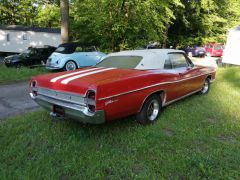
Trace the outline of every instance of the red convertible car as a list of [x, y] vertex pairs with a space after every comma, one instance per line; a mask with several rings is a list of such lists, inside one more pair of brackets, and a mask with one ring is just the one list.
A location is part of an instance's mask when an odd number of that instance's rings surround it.
[[51, 115], [58, 117], [67, 117], [79, 120], [84, 123], [91, 123], [98, 124], [117, 119], [131, 115], [135, 115], [138, 122], [144, 124], [148, 124], [156, 121], [160, 113], [162, 107], [188, 96], [198, 92], [205, 95], [209, 90], [210, 84], [215, 78], [215, 69], [210, 67], [195, 66], [185, 54], [183, 51], [170, 49], [152, 49], [150, 50], [142, 50], [126, 51], [110, 54], [102, 61], [93, 67], [75, 70], [75, 71], [57, 73], [37, 76], [32, 78], [30, 82], [31, 96], [39, 105], [49, 110]]

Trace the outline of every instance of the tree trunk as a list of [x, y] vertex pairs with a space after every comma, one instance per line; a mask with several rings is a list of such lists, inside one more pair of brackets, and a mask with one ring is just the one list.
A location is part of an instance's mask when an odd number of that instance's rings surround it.
[[163, 35], [164, 35], [163, 44], [162, 43], [162, 48], [167, 48], [168, 32], [168, 31], [170, 27], [170, 25], [168, 24], [166, 24], [165, 29], [165, 31]]
[[69, 1], [67, 0], [60, 0], [60, 6], [61, 22], [61, 38], [63, 43], [69, 42]]

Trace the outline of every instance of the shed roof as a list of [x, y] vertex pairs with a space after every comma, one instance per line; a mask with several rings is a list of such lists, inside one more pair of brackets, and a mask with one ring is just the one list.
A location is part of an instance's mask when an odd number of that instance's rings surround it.
[[28, 31], [39, 32], [54, 33], [60, 33], [60, 29], [58, 28], [52, 28], [40, 27], [30, 26], [14, 25], [1, 25], [0, 28], [0, 30], [7, 30], [22, 31]]

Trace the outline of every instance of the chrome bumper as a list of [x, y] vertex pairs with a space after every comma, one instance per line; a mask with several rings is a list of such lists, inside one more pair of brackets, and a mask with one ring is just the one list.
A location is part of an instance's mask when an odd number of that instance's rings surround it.
[[46, 69], [51, 70], [57, 70], [62, 69], [62, 67], [52, 66], [46, 66], [45, 65]]
[[87, 107], [80, 105], [62, 101], [57, 99], [52, 98], [41, 95], [34, 96], [33, 93], [30, 93], [31, 98], [38, 104], [48, 110], [49, 110], [51, 115], [58, 117], [58, 114], [57, 114], [51, 111], [53, 111], [53, 106], [56, 105], [60, 106], [63, 108], [64, 112], [64, 117], [68, 117], [74, 119], [83, 123], [96, 124], [101, 124], [105, 122], [105, 116], [104, 111], [96, 111], [94, 114], [89, 112]]

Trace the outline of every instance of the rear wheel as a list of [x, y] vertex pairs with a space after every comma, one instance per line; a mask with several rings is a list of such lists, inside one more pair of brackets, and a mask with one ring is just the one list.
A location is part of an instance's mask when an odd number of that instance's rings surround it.
[[64, 67], [65, 72], [66, 71], [75, 70], [77, 69], [77, 66], [75, 62], [71, 60], [69, 61], [67, 61]]
[[152, 95], [145, 101], [143, 106], [141, 110], [136, 116], [137, 122], [141, 124], [150, 124], [155, 122], [160, 114], [161, 107], [162, 105], [160, 96], [156, 95]]
[[200, 94], [207, 94], [209, 92], [210, 86], [210, 79], [208, 78], [206, 79], [205, 79], [202, 89], [200, 90]]

